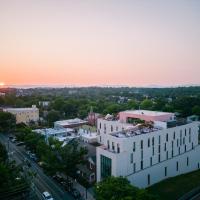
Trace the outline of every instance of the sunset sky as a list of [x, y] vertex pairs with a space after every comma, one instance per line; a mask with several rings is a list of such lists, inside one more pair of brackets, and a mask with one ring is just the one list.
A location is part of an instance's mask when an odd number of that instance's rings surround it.
[[94, 0], [0, 0], [0, 84], [4, 83], [7, 85], [31, 85], [36, 84], [41, 85], [54, 84], [79, 85], [83, 86], [90, 85], [118, 85], [141, 86], [157, 85], [166, 86], [193, 84], [200, 84], [200, 0], [194, 0]]

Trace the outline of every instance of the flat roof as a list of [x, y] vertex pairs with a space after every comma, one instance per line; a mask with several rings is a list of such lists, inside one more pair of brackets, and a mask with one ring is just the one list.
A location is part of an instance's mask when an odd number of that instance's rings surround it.
[[69, 128], [56, 129], [52, 128], [49, 128], [45, 129], [36, 129], [33, 131], [41, 134], [45, 134], [43, 135], [47, 134], [52, 135], [65, 133], [73, 131], [73, 129]]
[[87, 139], [93, 139], [97, 138], [97, 133], [85, 133], [80, 136]]
[[5, 108], [2, 110], [7, 111], [34, 111], [39, 109], [36, 107], [32, 107], [30, 108]]
[[169, 115], [168, 114], [174, 115], [174, 113], [166, 112], [157, 111], [143, 110], [129, 110], [120, 112], [121, 113], [135, 114], [140, 115], [155, 116]]
[[70, 125], [82, 123], [87, 123], [87, 121], [79, 119], [80, 118], [76, 118], [74, 119], [62, 120], [54, 122], [54, 123], [58, 125], [58, 124], [63, 126], [66, 125]]

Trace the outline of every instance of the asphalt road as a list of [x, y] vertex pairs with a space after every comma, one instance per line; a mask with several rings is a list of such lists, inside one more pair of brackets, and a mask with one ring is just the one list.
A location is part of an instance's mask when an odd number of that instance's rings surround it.
[[0, 141], [8, 148], [9, 146], [9, 152], [13, 152], [10, 154], [10, 158], [15, 160], [17, 164], [23, 163], [25, 158], [28, 159], [31, 164], [31, 168], [30, 166], [29, 170], [36, 173], [36, 177], [34, 179], [33, 177], [34, 188], [35, 192], [38, 197], [38, 199], [42, 199], [42, 194], [44, 191], [48, 191], [53, 196], [54, 200], [74, 200], [74, 198], [56, 183], [51, 178], [44, 174], [44, 173], [40, 167], [25, 154], [25, 152], [24, 147], [20, 146], [21, 147], [16, 146], [14, 143], [10, 142], [8, 137], [2, 134], [0, 134]]

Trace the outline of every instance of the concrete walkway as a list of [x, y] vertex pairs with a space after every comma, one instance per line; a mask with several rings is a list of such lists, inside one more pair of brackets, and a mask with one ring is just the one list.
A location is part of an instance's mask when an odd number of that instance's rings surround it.
[[88, 200], [95, 200], [94, 196], [93, 198], [92, 188], [89, 188], [86, 193], [86, 188], [84, 187], [75, 180], [73, 178], [69, 177], [68, 177], [64, 174], [62, 173], [63, 178], [70, 178], [73, 183], [73, 187], [78, 190], [83, 198], [83, 199]]

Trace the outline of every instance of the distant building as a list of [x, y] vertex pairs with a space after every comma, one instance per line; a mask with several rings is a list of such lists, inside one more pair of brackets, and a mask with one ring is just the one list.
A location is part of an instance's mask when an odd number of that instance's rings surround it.
[[101, 117], [102, 115], [98, 113], [93, 112], [93, 110], [91, 106], [90, 112], [88, 114], [87, 120], [89, 125], [94, 126], [98, 125], [97, 124], [97, 119]]
[[[109, 176], [122, 176], [127, 178], [131, 184], [141, 188], [145, 188], [162, 180], [185, 173], [200, 169], [200, 122], [195, 121], [187, 122], [186, 119], [184, 124], [179, 125], [175, 117], [174, 113], [169, 113], [141, 110], [119, 112], [119, 121], [99, 119], [97, 124], [98, 140], [101, 146], [97, 147], [96, 160], [97, 158], [97, 182]], [[130, 117], [135, 123], [130, 124], [126, 123]], [[173, 124], [173, 126], [168, 126], [169, 124]]]
[[80, 164], [77, 166], [78, 170], [78, 174], [81, 176], [90, 183], [94, 183], [96, 180], [96, 156], [91, 156], [87, 158], [86, 164]]
[[134, 119], [139, 119], [147, 121], [174, 121], [175, 119], [175, 115], [174, 113], [162, 112], [155, 111], [141, 110], [132, 110], [128, 111], [124, 111], [119, 113], [119, 118], [120, 122], [127, 123], [129, 118]]
[[78, 118], [74, 118], [76, 119], [71, 119], [58, 121], [54, 122], [54, 128], [74, 128], [79, 127], [88, 123], [88, 121], [82, 120]]
[[80, 138], [83, 142], [88, 143], [93, 143], [97, 142], [97, 137], [98, 139], [97, 134], [96, 132], [90, 132], [86, 131], [81, 133], [79, 131], [80, 137]]
[[39, 105], [43, 107], [48, 107], [50, 103], [50, 101], [39, 101]]
[[5, 95], [5, 93], [0, 92], [0, 97], [4, 97]]
[[39, 120], [39, 109], [34, 105], [30, 108], [4, 108], [3, 110], [4, 112], [8, 112], [12, 114], [16, 117], [16, 123], [19, 124], [19, 123], [30, 124], [32, 122], [37, 123]]
[[73, 129], [69, 128], [62, 128], [58, 129], [53, 128], [49, 128], [45, 129], [36, 129], [32, 131], [35, 132], [44, 136], [47, 142], [49, 137], [53, 137], [55, 139], [59, 140], [61, 142], [67, 142], [77, 137], [77, 135], [75, 134]]

